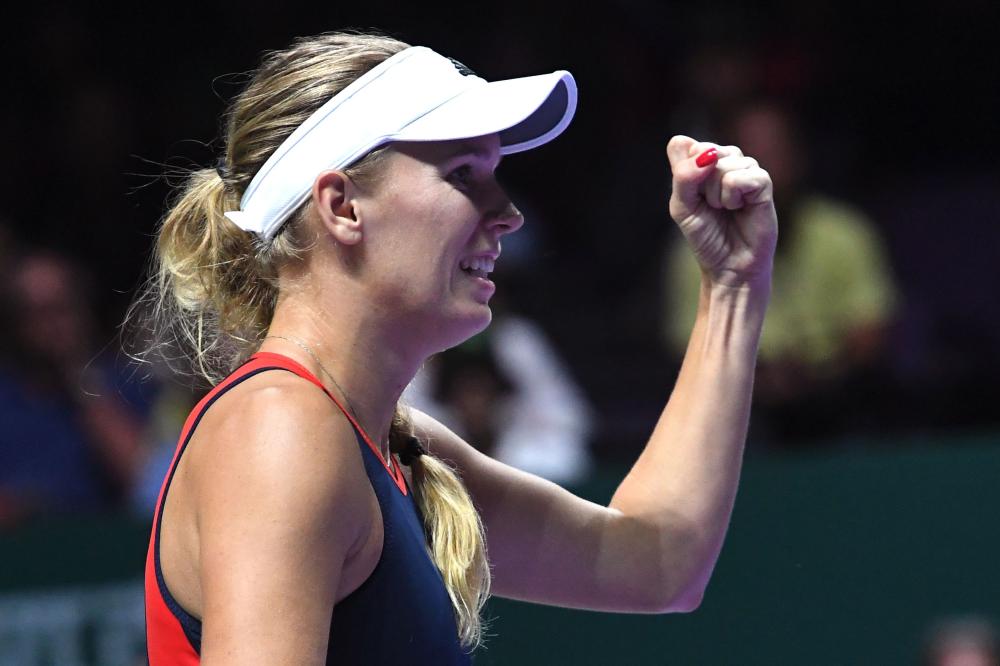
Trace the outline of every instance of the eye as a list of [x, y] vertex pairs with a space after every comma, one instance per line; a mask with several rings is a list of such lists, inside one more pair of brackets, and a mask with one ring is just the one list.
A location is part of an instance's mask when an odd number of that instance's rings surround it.
[[473, 172], [472, 164], [463, 164], [451, 172], [447, 177], [448, 181], [460, 187], [467, 187], [472, 184]]

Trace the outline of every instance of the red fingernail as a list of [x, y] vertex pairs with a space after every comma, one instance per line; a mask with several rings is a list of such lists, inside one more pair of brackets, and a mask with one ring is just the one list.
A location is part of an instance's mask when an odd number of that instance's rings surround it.
[[715, 164], [718, 160], [719, 156], [716, 148], [710, 148], [696, 157], [696, 166], [703, 168]]

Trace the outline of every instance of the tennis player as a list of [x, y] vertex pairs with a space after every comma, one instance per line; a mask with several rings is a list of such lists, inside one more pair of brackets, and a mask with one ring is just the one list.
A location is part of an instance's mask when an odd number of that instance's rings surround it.
[[[685, 612], [698, 607], [722, 545], [734, 500], [746, 433], [756, 352], [768, 297], [777, 227], [769, 175], [737, 149], [677, 136], [665, 147], [674, 182], [669, 207], [703, 269], [699, 314], [675, 389], [644, 450], [607, 507], [585, 501], [558, 486], [490, 459], [428, 416], [399, 406], [399, 396], [426, 358], [481, 331], [490, 323], [491, 273], [501, 256], [501, 241], [524, 221], [494, 177], [501, 158], [550, 142], [569, 125], [578, 99], [574, 78], [565, 71], [489, 83], [447, 57], [379, 35], [336, 33], [298, 40], [287, 50], [270, 53], [227, 113], [223, 155], [217, 167], [193, 172], [159, 227], [154, 275], [135, 312], [147, 304], [155, 336], [148, 353], [184, 358], [214, 387], [188, 417], [158, 503], [146, 567], [146, 621], [151, 665], [467, 664], [482, 635], [479, 613], [489, 594], [566, 607], [636, 613]], [[608, 220], [607, 234], [626, 221]], [[587, 196], [603, 195], [592, 183]]]

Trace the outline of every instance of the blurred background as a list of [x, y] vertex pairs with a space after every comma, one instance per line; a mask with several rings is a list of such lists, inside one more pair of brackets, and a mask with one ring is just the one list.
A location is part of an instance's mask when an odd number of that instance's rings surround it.
[[0, 665], [143, 664], [142, 570], [153, 504], [184, 418], [198, 395], [160, 371], [129, 365], [118, 331], [131, 296], [144, 277], [157, 223], [181, 170], [216, 163], [220, 115], [263, 50], [285, 47], [294, 36], [348, 27], [377, 29], [456, 58], [489, 80], [568, 68], [579, 83], [580, 107], [567, 133], [545, 148], [506, 160], [499, 173], [528, 222], [505, 246], [493, 327], [430, 362], [408, 391], [406, 399], [440, 417], [496, 457], [553, 479], [586, 497], [605, 504], [641, 449], [673, 384], [694, 311], [697, 276], [665, 211], [670, 182], [663, 148], [673, 133], [739, 145], [773, 174], [782, 232], [776, 259], [772, 305], [763, 339], [745, 471], [729, 537], [702, 607], [692, 615], [643, 617], [567, 611], [495, 600], [488, 607], [492, 633], [476, 664], [998, 664], [1000, 416], [995, 379], [1000, 376], [1000, 169], [997, 165], [998, 83], [995, 2], [960, 0], [917, 9], [893, 4], [680, 2], [424, 4], [379, 0], [355, 4], [244, 1], [240, 3], [29, 3], [10, 9], [0, 53], [6, 85], [0, 109], [0, 417]]

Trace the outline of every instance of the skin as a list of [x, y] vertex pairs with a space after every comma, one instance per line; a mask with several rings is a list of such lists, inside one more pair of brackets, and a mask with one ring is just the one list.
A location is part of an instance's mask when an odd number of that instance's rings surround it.
[[[704, 267], [700, 308], [688, 352], [673, 394], [643, 453], [606, 507], [583, 500], [556, 485], [490, 459], [425, 414], [413, 416], [432, 453], [457, 466], [485, 522], [497, 595], [580, 608], [640, 612], [687, 611], [698, 605], [720, 549], [734, 499], [746, 431], [756, 349], [768, 297], [776, 227], [769, 175], [733, 147], [717, 147], [722, 157], [715, 167], [696, 168], [693, 157], [713, 145], [675, 136], [666, 149], [675, 178], [670, 210]], [[382, 546], [381, 516], [350, 426], [325, 395], [289, 372], [257, 374], [223, 396], [204, 417], [177, 471], [163, 511], [161, 559], [167, 584], [182, 606], [203, 620], [203, 664], [323, 664], [334, 604], [361, 585], [376, 565]], [[384, 441], [398, 396], [427, 356], [462, 340], [489, 324], [489, 289], [458, 268], [463, 257], [494, 250], [523, 221], [495, 180], [500, 144], [496, 135], [456, 142], [396, 145], [379, 183], [363, 189], [339, 172], [323, 172], [315, 181], [307, 218], [319, 241], [301, 264], [280, 272], [281, 294], [270, 331], [306, 341], [348, 395], [362, 425], [376, 441]], [[330, 385], [316, 361], [293, 343], [269, 338], [261, 348], [292, 357]]]

